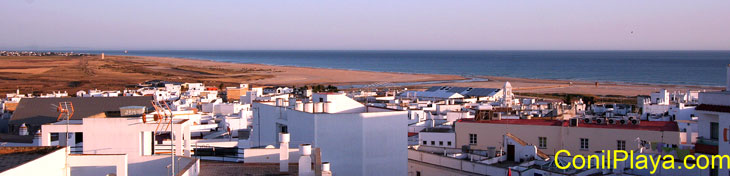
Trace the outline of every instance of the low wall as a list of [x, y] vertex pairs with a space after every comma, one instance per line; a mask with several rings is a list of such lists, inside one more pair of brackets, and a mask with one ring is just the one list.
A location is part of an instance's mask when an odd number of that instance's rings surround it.
[[[244, 163], [279, 163], [279, 156], [280, 148], [257, 148], [255, 149], [244, 149]], [[289, 163], [298, 163], [299, 158], [300, 156], [298, 148], [289, 148]]]

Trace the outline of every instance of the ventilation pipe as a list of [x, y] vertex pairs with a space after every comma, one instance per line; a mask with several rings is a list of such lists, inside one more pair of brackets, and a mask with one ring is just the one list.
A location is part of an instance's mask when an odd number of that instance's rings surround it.
[[42, 146], [41, 141], [41, 134], [40, 129], [39, 132], [38, 130], [34, 136], [33, 141], [33, 146]]
[[23, 123], [19, 128], [19, 135], [24, 136], [30, 135], [29, 134], [27, 127], [25, 123]]
[[301, 144], [299, 148], [300, 149], [300, 153], [301, 155], [298, 161], [299, 175], [302, 176], [314, 176], [314, 172], [312, 169], [312, 160], [310, 156], [312, 151], [310, 150], [312, 149], [310, 144]]
[[321, 175], [324, 176], [331, 176], [332, 174], [331, 170], [330, 169], [330, 163], [328, 162], [323, 162], [322, 165], [322, 171]]
[[283, 173], [288, 173], [289, 163], [289, 149], [290, 135], [287, 133], [281, 133], [279, 134], [280, 146], [280, 153], [279, 157], [280, 163], [280, 172]]

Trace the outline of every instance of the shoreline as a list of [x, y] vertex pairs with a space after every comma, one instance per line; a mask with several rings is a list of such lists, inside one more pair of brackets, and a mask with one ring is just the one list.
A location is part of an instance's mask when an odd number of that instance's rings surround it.
[[[481, 78], [488, 79], [488, 81], [460, 82], [454, 82], [431, 84], [420, 84], [398, 87], [424, 87], [441, 85], [490, 88], [499, 88], [503, 86], [494, 84], [498, 82], [502, 84], [506, 81], [510, 81], [515, 88], [516, 92], [537, 93], [575, 93], [599, 95], [622, 95], [626, 96], [647, 95], [652, 92], [665, 88], [671, 91], [701, 90], [714, 91], [722, 90], [725, 88], [720, 86], [698, 85], [664, 84], [602, 81], [567, 80], [551, 79], [520, 78], [510, 77], [479, 75], [474, 75], [473, 78]], [[311, 67], [282, 65], [276, 65], [253, 63], [243, 63], [216, 61], [208, 59], [200, 59], [169, 57], [143, 56], [134, 56], [114, 55], [120, 57], [125, 57], [151, 59], [160, 59], [164, 61], [177, 61], [185, 63], [203, 63], [216, 65], [223, 64], [238, 65], [252, 67], [275, 68], [301, 69], [314, 70], [325, 70], [339, 72], [350, 72], [395, 75], [426, 76], [426, 78], [412, 80], [393, 79], [388, 81], [376, 80], [367, 80], [355, 81], [339, 80], [335, 82], [325, 82], [321, 84], [344, 85], [369, 84], [376, 83], [405, 83], [435, 81], [452, 81], [467, 80], [472, 79], [465, 76], [459, 75], [391, 72], [382, 72], [361, 70]], [[273, 81], [253, 82], [254, 83], [268, 83], [271, 85], [288, 85], [292, 83], [285, 81]], [[600, 83], [598, 87], [594, 86], [596, 82]], [[605, 89], [616, 89], [615, 91]], [[572, 81], [572, 85], [568, 84]]]
[[17, 88], [26, 93], [49, 93], [53, 91], [66, 91], [70, 92], [93, 89], [108, 90], [121, 90], [148, 80], [163, 80], [177, 82], [199, 82], [213, 87], [238, 86], [241, 82], [256, 85], [300, 86], [307, 85], [331, 85], [347, 87], [349, 84], [351, 90], [390, 87], [403, 87], [411, 89], [420, 89], [432, 86], [452, 86], [482, 88], [502, 88], [505, 81], [509, 81], [516, 93], [561, 94], [588, 94], [600, 96], [627, 96], [648, 95], [663, 88], [673, 91], [697, 90], [718, 91], [724, 90], [724, 87], [695, 85], [671, 85], [636, 83], [599, 82], [599, 86], [595, 86], [595, 82], [486, 76], [384, 72], [325, 68], [271, 65], [254, 63], [240, 63], [184, 58], [145, 56], [107, 55], [104, 60], [97, 56], [28, 56], [16, 57], [10, 56], [0, 58], [0, 92], [15, 92]]

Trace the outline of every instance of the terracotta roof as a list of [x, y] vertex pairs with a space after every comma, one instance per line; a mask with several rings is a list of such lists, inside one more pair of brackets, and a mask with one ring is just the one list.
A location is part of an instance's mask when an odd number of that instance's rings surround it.
[[408, 137], [412, 137], [413, 136], [418, 135], [418, 133], [412, 132], [408, 132]]
[[715, 112], [719, 112], [730, 113], [730, 106], [714, 105], [705, 104], [701, 104], [694, 109], [696, 110], [711, 111]]
[[[573, 128], [596, 128], [619, 129], [637, 130], [660, 131], [679, 131], [679, 129], [676, 122], [656, 121], [641, 121], [639, 125], [635, 125], [629, 124], [625, 125], [621, 124], [593, 124], [579, 123], [577, 127], [570, 127]], [[476, 121], [472, 119], [462, 119], [457, 122], [478, 123], [505, 124], [522, 125], [529, 125], [552, 126], [558, 126], [569, 127], [569, 121], [550, 120], [534, 119], [512, 119], [492, 120], [488, 120]]]
[[63, 148], [59, 146], [44, 146], [42, 147], [0, 147], [0, 172], [3, 172], [19, 166], [44, 156], [50, 153]]
[[5, 106], [7, 111], [12, 111], [14, 112], [17, 108], [18, 103], [7, 103], [6, 101]]

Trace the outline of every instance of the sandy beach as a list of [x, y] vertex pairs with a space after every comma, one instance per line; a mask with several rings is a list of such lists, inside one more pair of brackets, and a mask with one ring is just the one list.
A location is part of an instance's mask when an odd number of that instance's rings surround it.
[[[233, 86], [239, 83], [250, 83], [256, 85], [269, 85], [298, 86], [319, 84], [326, 85], [372, 84], [450, 80], [463, 80], [468, 78], [456, 75], [418, 74], [363, 71], [317, 68], [217, 62], [213, 61], [162, 57], [120, 56], [106, 56], [104, 60], [97, 56], [85, 56], [81, 57], [0, 57], [0, 92], [7, 93], [19, 89], [23, 92], [34, 92], [38, 93], [62, 90], [74, 91], [92, 89], [105, 90], [131, 88], [130, 86], [147, 80], [156, 79], [181, 82], [201, 82], [215, 86]], [[673, 85], [636, 84], [601, 82], [597, 87], [594, 82], [516, 78], [488, 76], [479, 76], [490, 80], [475, 82], [456, 82], [407, 86], [414, 88], [443, 85], [488, 88], [501, 88], [505, 81], [510, 81], [517, 93], [536, 93], [541, 94], [550, 93], [587, 94], [607, 96], [627, 96], [646, 95], [664, 88], [674, 91], [699, 90], [715, 91], [722, 90], [722, 87]]]

